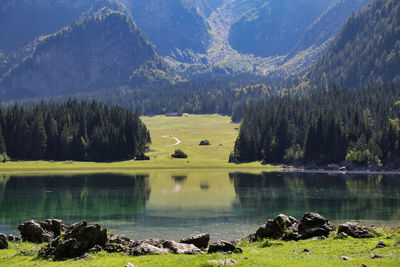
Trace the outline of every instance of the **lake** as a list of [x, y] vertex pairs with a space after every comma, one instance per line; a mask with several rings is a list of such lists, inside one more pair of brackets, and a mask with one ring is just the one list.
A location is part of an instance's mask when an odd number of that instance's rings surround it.
[[268, 219], [283, 213], [299, 218], [306, 212], [311, 211], [320, 213], [336, 224], [351, 220], [357, 220], [369, 225], [400, 225], [400, 175], [376, 175], [356, 174], [358, 175], [295, 173], [263, 173], [255, 174], [214, 170], [194, 170], [182, 171], [161, 170], [130, 173], [107, 173], [55, 175], [24, 175], [0, 174], [0, 232], [19, 234], [16, 229], [19, 223], [31, 219], [61, 218], [68, 224], [81, 220], [86, 220], [91, 223], [97, 222], [112, 231], [134, 239], [157, 238], [179, 239], [196, 233], [209, 232], [212, 240], [221, 239], [233, 240], [247, 235], [253, 232]]

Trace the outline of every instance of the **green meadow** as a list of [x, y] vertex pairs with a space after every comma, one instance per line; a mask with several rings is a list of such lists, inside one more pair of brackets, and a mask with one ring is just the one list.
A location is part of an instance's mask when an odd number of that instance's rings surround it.
[[[116, 171], [146, 169], [202, 169], [206, 168], [243, 169], [276, 169], [278, 166], [264, 165], [258, 162], [240, 164], [228, 163], [229, 154], [233, 149], [238, 132], [239, 124], [231, 122], [230, 117], [213, 114], [211, 115], [193, 115], [185, 114], [181, 117], [168, 117], [164, 116], [142, 117], [142, 119], [150, 131], [152, 142], [149, 153], [146, 154], [150, 156], [150, 161], [138, 161], [132, 160], [117, 162], [109, 162], [105, 163], [95, 162], [53, 161], [12, 161], [0, 164], [0, 171], [4, 172], [11, 171], [82, 171]], [[175, 159], [171, 157], [176, 149], [180, 149], [188, 155], [188, 159]], [[200, 141], [205, 139], [209, 140], [210, 146], [199, 146]], [[175, 138], [179, 139], [181, 143], [174, 145], [178, 142]]]
[[[124, 266], [129, 262], [138, 267], [147, 266], [221, 266], [215, 263], [210, 263], [211, 260], [218, 260], [231, 259], [238, 262], [234, 266], [350, 266], [392, 266], [400, 266], [400, 229], [379, 229], [377, 237], [366, 239], [354, 239], [350, 237], [346, 239], [337, 239], [335, 234], [324, 240], [309, 240], [284, 242], [266, 240], [250, 244], [243, 241], [239, 246], [244, 250], [243, 254], [225, 254], [219, 253], [195, 255], [154, 255], [134, 257], [125, 255], [121, 253], [111, 253], [104, 252], [88, 254], [87, 260], [73, 260], [54, 262], [37, 258], [37, 253], [42, 245], [38, 245], [30, 243], [10, 243], [10, 249], [0, 250], [0, 266], [108, 266]], [[383, 240], [387, 247], [383, 248], [374, 248], [379, 240]], [[369, 259], [372, 254], [377, 254], [383, 257], [378, 259]], [[342, 255], [352, 259], [343, 261]], [[305, 248], [310, 252], [302, 252]]]

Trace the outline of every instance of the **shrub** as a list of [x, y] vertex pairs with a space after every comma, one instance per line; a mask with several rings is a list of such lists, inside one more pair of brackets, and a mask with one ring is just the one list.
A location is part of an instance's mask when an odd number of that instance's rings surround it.
[[188, 157], [187, 154], [186, 154], [182, 151], [178, 149], [179, 150], [175, 150], [175, 153], [171, 155], [171, 157], [176, 158], [186, 158]]
[[198, 145], [202, 146], [206, 146], [210, 145], [210, 143], [207, 139], [205, 140], [201, 140], [200, 144]]

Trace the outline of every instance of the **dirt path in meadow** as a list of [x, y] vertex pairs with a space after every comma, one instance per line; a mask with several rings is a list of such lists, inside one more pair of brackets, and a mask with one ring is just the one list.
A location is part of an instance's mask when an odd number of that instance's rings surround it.
[[164, 138], [171, 138], [175, 140], [177, 142], [175, 143], [167, 146], [175, 146], [183, 142], [179, 139], [179, 138], [168, 135], [162, 136]]

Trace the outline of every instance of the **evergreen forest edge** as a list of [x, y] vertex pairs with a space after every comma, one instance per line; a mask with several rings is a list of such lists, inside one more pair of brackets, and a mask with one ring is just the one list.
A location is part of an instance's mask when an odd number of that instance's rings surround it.
[[144, 159], [144, 152], [151, 141], [150, 134], [138, 115], [120, 107], [109, 107], [98, 103], [94, 101], [90, 103], [70, 100], [62, 104], [49, 104], [43, 103], [28, 108], [24, 108], [17, 105], [7, 109], [0, 109], [0, 154], [4, 162], [9, 158], [23, 160], [67, 160], [90, 161], [115, 161], [135, 158]]

